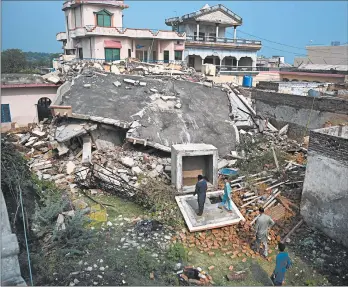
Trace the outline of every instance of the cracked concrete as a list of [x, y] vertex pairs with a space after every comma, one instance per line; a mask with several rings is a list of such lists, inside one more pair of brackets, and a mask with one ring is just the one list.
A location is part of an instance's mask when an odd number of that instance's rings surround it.
[[[171, 144], [188, 143], [199, 143], [214, 144], [218, 149], [220, 155], [225, 155], [236, 148], [236, 131], [229, 117], [229, 100], [225, 91], [218, 87], [208, 88], [200, 84], [167, 78], [155, 79], [136, 76], [107, 74], [107, 76], [100, 76], [96, 75], [89, 77], [82, 75], [74, 79], [74, 83], [68, 92], [63, 96], [61, 104], [65, 106], [72, 106], [73, 113], [91, 116], [108, 118], [125, 122], [132, 124], [136, 119], [140, 125], [131, 129], [127, 134], [128, 138], [141, 139], [170, 148]], [[124, 82], [124, 78], [146, 83], [146, 86], [129, 83]], [[117, 87], [112, 83], [119, 81], [122, 85]], [[90, 88], [84, 88], [85, 84], [90, 84]]]

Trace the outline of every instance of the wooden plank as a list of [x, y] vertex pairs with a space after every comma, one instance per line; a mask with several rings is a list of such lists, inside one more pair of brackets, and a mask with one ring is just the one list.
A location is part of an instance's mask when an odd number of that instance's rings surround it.
[[286, 239], [290, 237], [291, 234], [292, 236], [292, 232], [293, 234], [295, 230], [301, 225], [302, 225], [303, 221], [303, 218], [299, 223], [295, 225], [293, 229], [280, 241], [283, 243], [287, 240]]
[[197, 178], [199, 174], [200, 175], [203, 175], [203, 170], [201, 169], [199, 170], [183, 171], [183, 178]]

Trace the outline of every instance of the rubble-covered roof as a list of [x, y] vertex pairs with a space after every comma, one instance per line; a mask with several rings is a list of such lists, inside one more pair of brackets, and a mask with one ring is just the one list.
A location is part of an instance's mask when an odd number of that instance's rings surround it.
[[10, 87], [27, 87], [34, 86], [32, 87], [43, 86], [57, 86], [52, 84], [45, 82], [41, 75], [31, 74], [19, 74], [15, 73], [13, 74], [2, 74], [1, 77], [1, 85], [3, 88]]
[[[75, 78], [70, 90], [64, 95], [61, 104], [71, 106], [73, 113], [91, 116], [108, 118], [132, 124], [128, 137], [142, 139], [162, 145], [169, 148], [174, 143], [203, 143], [216, 145], [220, 154], [226, 154], [235, 149], [235, 130], [229, 117], [229, 102], [227, 93], [218, 87], [207, 87], [203, 85], [186, 81], [165, 78], [155, 79], [136, 76], [107, 74], [103, 76], [99, 73], [90, 77], [83, 74]], [[137, 85], [124, 82], [125, 79], [140, 81]]]

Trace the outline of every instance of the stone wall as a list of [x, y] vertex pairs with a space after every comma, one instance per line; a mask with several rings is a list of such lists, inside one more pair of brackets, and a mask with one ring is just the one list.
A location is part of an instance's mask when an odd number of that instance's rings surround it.
[[7, 211], [6, 204], [3, 196], [3, 192], [1, 191], [0, 199], [1, 201], [1, 257], [1, 286], [16, 286], [20, 285], [25, 287], [26, 285], [21, 275], [18, 259], [19, 248], [17, 239], [16, 235], [12, 233]]
[[319, 229], [335, 240], [346, 246], [348, 246], [348, 181], [348, 127], [332, 127], [330, 128], [315, 130], [310, 132], [310, 137], [308, 153], [308, 160], [301, 202], [301, 213], [305, 221]]
[[258, 114], [270, 119], [271, 123], [278, 128], [280, 128], [286, 124], [289, 124], [289, 131], [288, 135], [295, 138], [303, 136], [308, 123], [308, 130], [322, 128], [327, 121], [337, 124], [348, 121], [348, 100], [332, 97], [323, 97], [315, 98], [307, 96], [302, 96], [278, 93], [269, 91], [253, 90], [252, 95], [252, 99], [255, 100], [257, 114]]
[[314, 89], [320, 92], [324, 92], [327, 90], [328, 84], [309, 82], [277, 82], [261, 81], [257, 83], [256, 88], [264, 90], [269, 90], [281, 93], [296, 95], [304, 96], [308, 96], [308, 92], [310, 89]]

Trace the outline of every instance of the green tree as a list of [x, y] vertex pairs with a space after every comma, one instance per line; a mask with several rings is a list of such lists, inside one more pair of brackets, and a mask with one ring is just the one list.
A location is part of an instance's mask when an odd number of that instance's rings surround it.
[[27, 64], [26, 58], [24, 53], [19, 49], [9, 49], [2, 52], [1, 53], [1, 65], [2, 73], [14, 73], [19, 72], [24, 69], [26, 68]]

